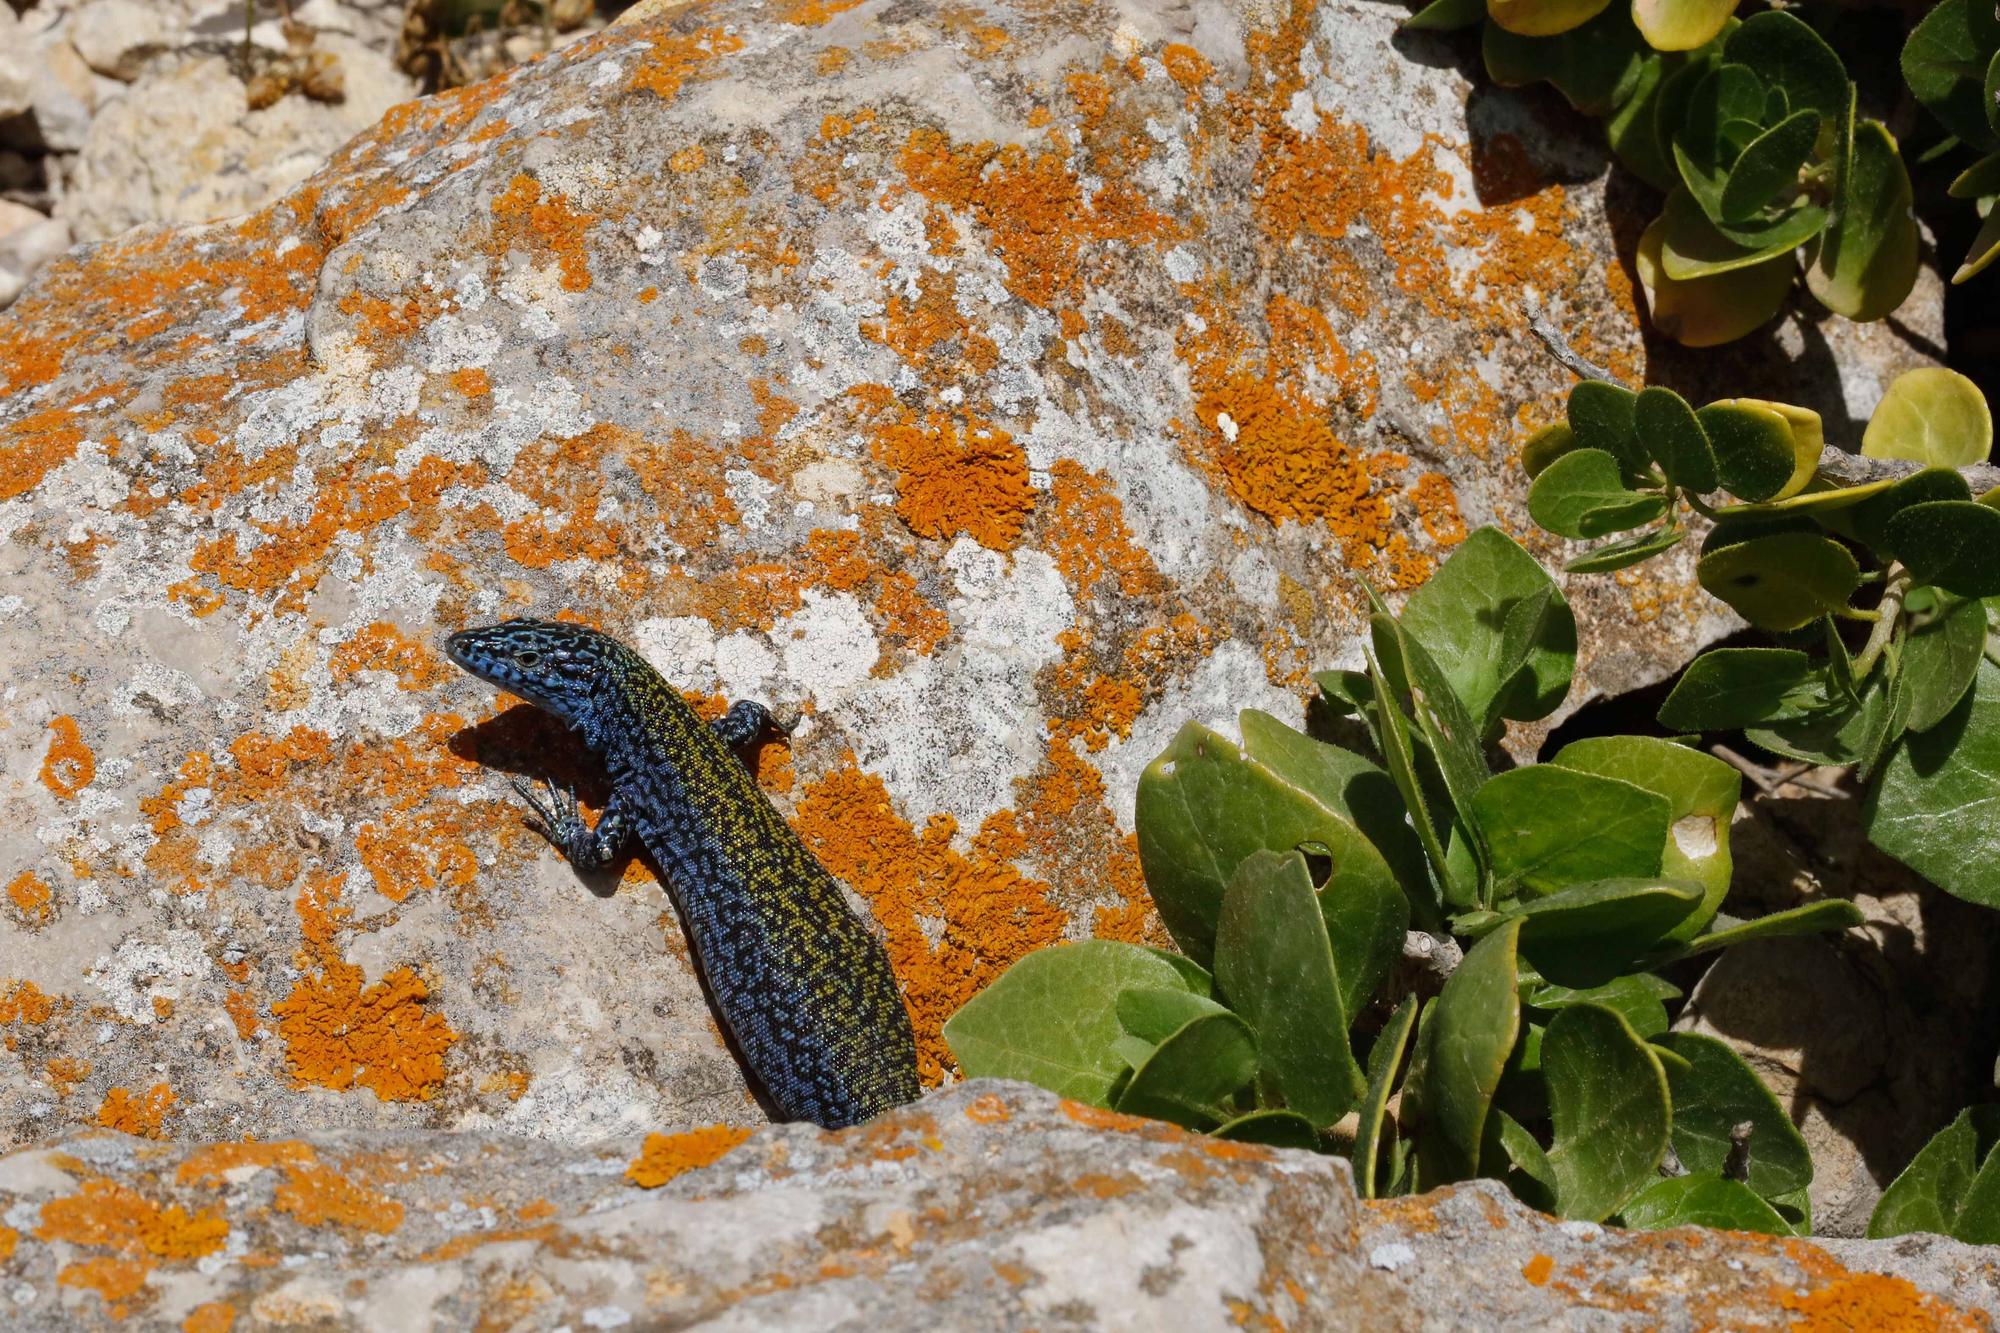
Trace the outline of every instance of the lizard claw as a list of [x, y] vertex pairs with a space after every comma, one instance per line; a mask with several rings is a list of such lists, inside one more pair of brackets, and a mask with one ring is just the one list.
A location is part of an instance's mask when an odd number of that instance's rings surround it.
[[510, 780], [515, 791], [528, 805], [533, 816], [530, 826], [552, 843], [557, 842], [557, 829], [561, 821], [558, 812], [559, 803], [554, 785], [545, 779], [543, 784], [549, 787], [549, 798], [546, 802], [533, 788], [517, 777]]

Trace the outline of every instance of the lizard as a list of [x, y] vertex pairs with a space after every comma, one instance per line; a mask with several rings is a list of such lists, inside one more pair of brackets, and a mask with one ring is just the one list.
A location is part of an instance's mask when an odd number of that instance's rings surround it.
[[768, 799], [736, 751], [777, 724], [763, 704], [740, 700], [712, 723], [704, 723], [675, 688], [636, 652], [611, 636], [576, 623], [515, 619], [448, 635], [445, 655], [463, 670], [556, 716], [605, 762], [611, 781], [610, 797], [593, 829], [582, 819], [573, 794], [551, 786], [546, 802], [516, 779], [538, 832], [580, 872], [598, 871], [618, 858], [636, 835], [667, 875], [668, 887], [722, 1018], [748, 1065], [783, 1117], [837, 1129], [862, 1122], [920, 1095], [913, 1030], [885, 948], [849, 907], [842, 890]]

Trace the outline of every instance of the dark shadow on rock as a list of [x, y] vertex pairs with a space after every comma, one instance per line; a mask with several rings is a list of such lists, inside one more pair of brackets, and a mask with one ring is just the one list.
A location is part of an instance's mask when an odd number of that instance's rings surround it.
[[1485, 207], [1505, 206], [1535, 195], [1551, 184], [1574, 185], [1598, 179], [1611, 165], [1598, 122], [1573, 110], [1557, 92], [1543, 84], [1519, 89], [1499, 88], [1486, 79], [1483, 69], [1475, 72], [1464, 110], [1472, 158], [1472, 173], [1478, 202]]

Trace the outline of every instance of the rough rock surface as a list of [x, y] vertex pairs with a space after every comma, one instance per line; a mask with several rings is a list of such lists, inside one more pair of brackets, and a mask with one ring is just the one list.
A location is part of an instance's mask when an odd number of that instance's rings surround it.
[[222, 54], [200, 54], [155, 61], [124, 93], [98, 110], [56, 215], [69, 222], [80, 240], [102, 239], [146, 222], [193, 223], [244, 213], [265, 205], [314, 173], [334, 151], [414, 93], [414, 85], [394, 68], [387, 56], [346, 37], [325, 33], [313, 46], [338, 59], [346, 97], [333, 106], [294, 94], [258, 110], [248, 104], [245, 85]]
[[864, 1128], [831, 1136], [805, 1126], [700, 1130], [565, 1149], [516, 1138], [379, 1131], [248, 1142], [158, 1145], [117, 1135], [78, 1137], [0, 1158], [0, 1291], [11, 1328], [253, 1328], [302, 1325], [353, 1329], [702, 1327], [724, 1329], [1411, 1329], [1743, 1327], [1980, 1329], [2000, 1307], [1992, 1257], [1936, 1237], [1850, 1247], [1837, 1256], [1809, 1243], [1688, 1230], [1649, 1234], [1554, 1222], [1485, 1184], [1372, 1207], [1356, 1202], [1344, 1163], [1310, 1154], [1219, 1142], [1061, 1100], [1022, 1085], [980, 1082], [959, 1086]]
[[[789, 746], [766, 746], [757, 771], [822, 858], [871, 905], [907, 990], [929, 1080], [946, 1072], [941, 1020], [1021, 953], [1069, 935], [1153, 935], [1128, 826], [1135, 776], [1182, 723], [1256, 706], [1297, 718], [1310, 670], [1354, 659], [1363, 569], [1391, 590], [1416, 585], [1471, 525], [1494, 519], [1534, 542], [1511, 455], [1527, 428], [1559, 411], [1567, 380], [1524, 332], [1530, 305], [1545, 303], [1588, 355], [1637, 379], [1645, 351], [1578, 126], [1467, 81], [1442, 48], [1391, 36], [1399, 8], [1351, 3], [1027, 4], [968, 10], [866, 0], [768, 6], [739, 1], [668, 10], [462, 92], [399, 107], [297, 191], [246, 219], [190, 230], [143, 229], [51, 266], [0, 324], [0, 1133], [17, 1142], [96, 1124], [166, 1137], [488, 1125], [563, 1141], [751, 1114], [741, 1078], [714, 1029], [658, 876], [641, 860], [585, 887], [523, 827], [505, 776], [549, 773], [601, 801], [602, 780], [569, 737], [446, 665], [437, 631], [517, 613], [581, 615], [631, 639], [708, 708], [744, 694], [808, 712]], [[1586, 680], [1602, 690], [1653, 677], [1704, 632], [1684, 563], [1580, 583]]]

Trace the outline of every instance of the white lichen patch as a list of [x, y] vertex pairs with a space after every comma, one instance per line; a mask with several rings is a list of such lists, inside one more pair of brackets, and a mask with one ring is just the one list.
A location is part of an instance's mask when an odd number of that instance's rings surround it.
[[202, 936], [192, 930], [168, 929], [155, 939], [131, 938], [114, 950], [97, 958], [90, 968], [90, 983], [122, 1017], [144, 1026], [155, 1022], [155, 998], [177, 1003], [189, 997], [192, 988], [207, 975], [211, 966]]

